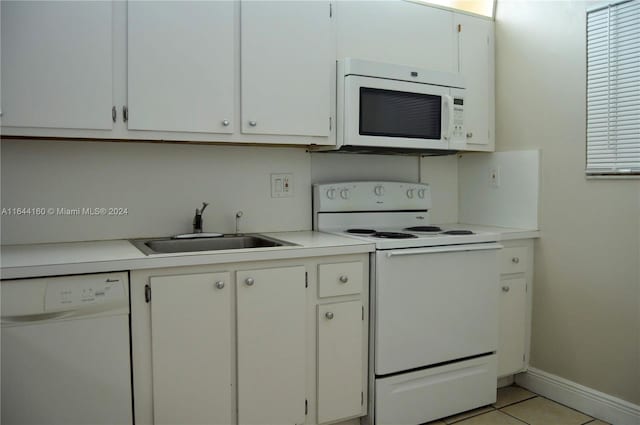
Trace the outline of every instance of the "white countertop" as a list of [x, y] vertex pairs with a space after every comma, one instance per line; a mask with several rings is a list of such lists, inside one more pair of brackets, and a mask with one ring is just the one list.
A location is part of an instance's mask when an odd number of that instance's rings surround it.
[[[0, 258], [1, 278], [8, 279], [116, 271], [252, 261], [260, 261], [372, 252], [375, 248], [374, 244], [362, 240], [325, 233], [309, 231], [266, 233], [264, 235], [295, 244], [290, 246], [198, 252], [145, 255], [126, 240], [115, 240], [2, 246]], [[499, 241], [535, 238], [541, 236], [537, 229], [522, 229], [460, 224], [454, 225], [474, 231], [492, 232], [499, 235]]]
[[196, 265], [269, 260], [364, 253], [373, 251], [376, 245], [355, 239], [311, 231], [265, 233], [264, 235], [295, 244], [290, 246], [198, 252], [145, 255], [126, 240], [115, 240], [2, 246], [0, 258], [1, 278], [6, 279], [131, 270]]
[[456, 227], [477, 232], [484, 232], [495, 233], [499, 235], [499, 241], [525, 239], [540, 238], [540, 231], [537, 229], [532, 229], [514, 228], [491, 226], [456, 223], [454, 224], [442, 224], [443, 227]]

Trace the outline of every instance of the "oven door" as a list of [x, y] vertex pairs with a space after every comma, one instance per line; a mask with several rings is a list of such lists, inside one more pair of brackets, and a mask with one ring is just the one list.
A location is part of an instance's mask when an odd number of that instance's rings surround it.
[[343, 141], [345, 145], [417, 149], [448, 149], [450, 136], [452, 131], [453, 109], [453, 101], [450, 94], [451, 88], [417, 83], [350, 75], [345, 77]]
[[379, 376], [453, 361], [497, 351], [498, 315], [498, 290], [499, 284], [498, 251], [502, 246], [494, 243], [477, 244], [409, 249], [376, 251], [375, 314], [375, 373]]

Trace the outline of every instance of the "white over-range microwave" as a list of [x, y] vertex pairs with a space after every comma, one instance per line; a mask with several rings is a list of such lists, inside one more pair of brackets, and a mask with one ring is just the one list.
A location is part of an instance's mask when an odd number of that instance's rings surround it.
[[458, 74], [419, 69], [413, 67], [380, 63], [350, 58], [339, 61], [337, 65], [337, 148], [343, 150], [363, 151], [372, 150], [411, 151], [447, 150], [465, 140], [464, 119], [464, 104], [465, 86], [463, 77]]

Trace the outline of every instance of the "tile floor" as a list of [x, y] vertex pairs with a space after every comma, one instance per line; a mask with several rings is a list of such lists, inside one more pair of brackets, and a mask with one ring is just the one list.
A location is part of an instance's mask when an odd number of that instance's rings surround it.
[[608, 425], [606, 423], [538, 395], [515, 385], [498, 389], [497, 400], [494, 404], [429, 423], [428, 425], [448, 425], [452, 424], [461, 425], [580, 425], [586, 424], [593, 425]]

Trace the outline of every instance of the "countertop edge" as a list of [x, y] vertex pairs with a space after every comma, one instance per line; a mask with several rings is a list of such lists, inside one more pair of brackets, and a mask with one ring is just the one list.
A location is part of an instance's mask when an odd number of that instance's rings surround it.
[[135, 270], [215, 264], [234, 263], [278, 260], [368, 253], [375, 250], [375, 244], [364, 244], [354, 241], [353, 245], [328, 246], [318, 247], [293, 246], [286, 249], [269, 250], [252, 252], [233, 252], [196, 255], [160, 256], [149, 256], [141, 258], [96, 261], [73, 263], [19, 266], [15, 267], [1, 267], [0, 276], [1, 280], [51, 276], [82, 274]]

